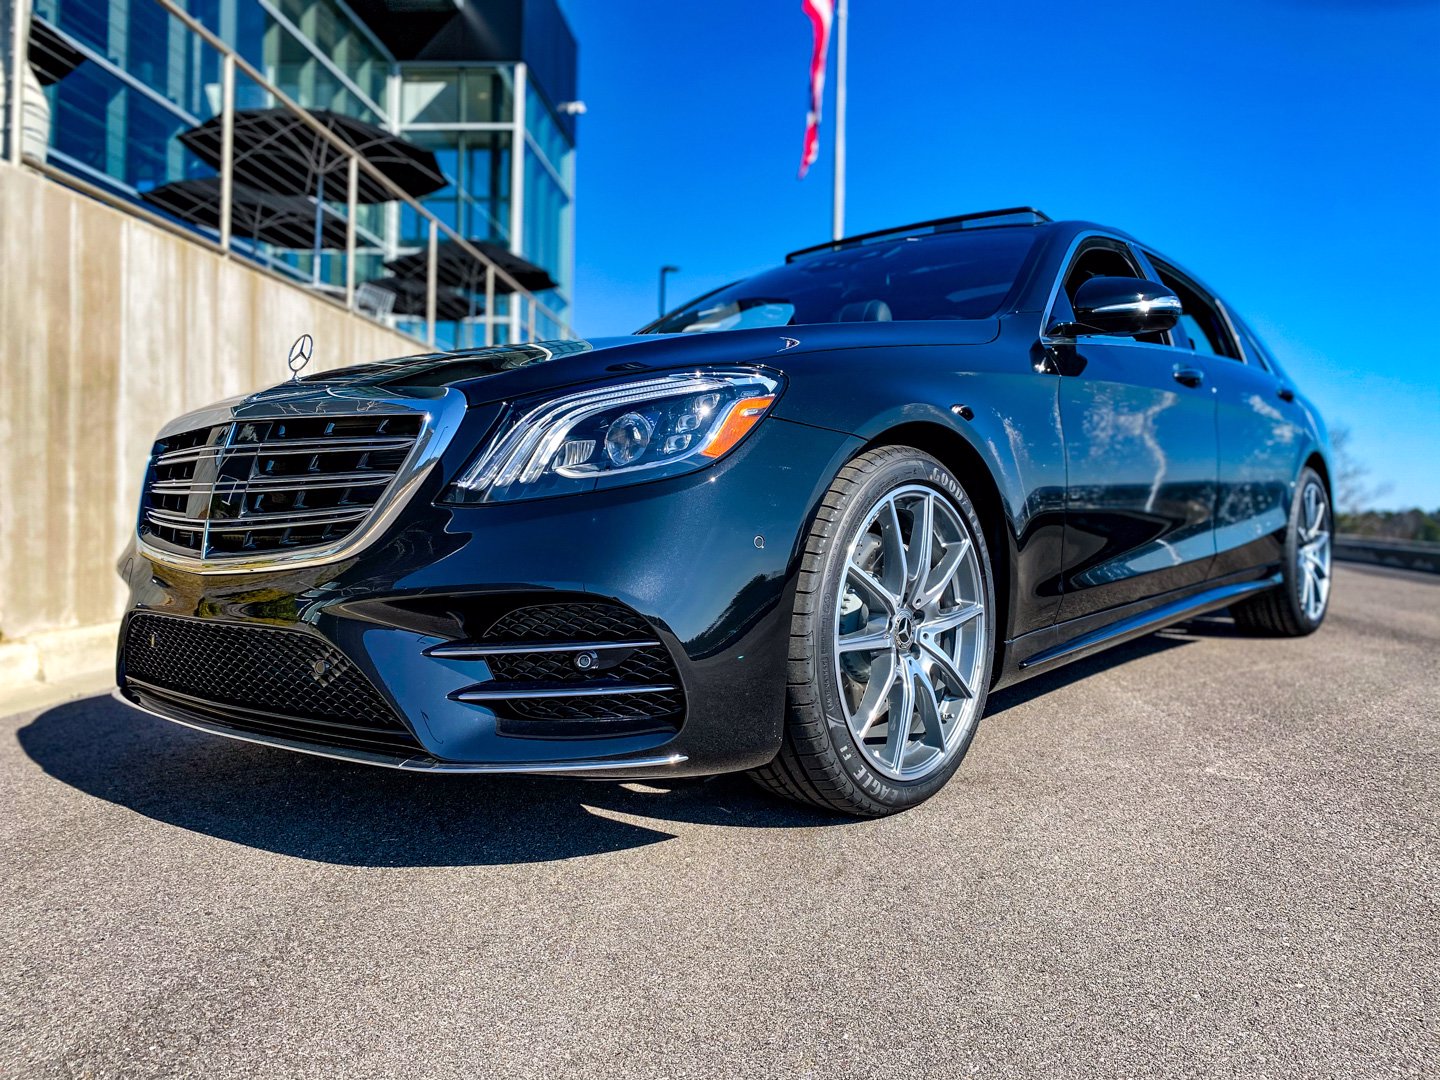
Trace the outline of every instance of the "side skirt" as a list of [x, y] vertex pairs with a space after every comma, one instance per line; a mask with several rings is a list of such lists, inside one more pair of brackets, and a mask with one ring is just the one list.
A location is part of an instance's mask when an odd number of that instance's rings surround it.
[[1007, 643], [1005, 671], [995, 686], [1009, 685], [1182, 621], [1207, 613], [1281, 584], [1283, 575], [1277, 571], [1262, 578], [1221, 583], [1212, 582], [1200, 589], [1158, 604], [1152, 599], [1109, 612], [1038, 630]]

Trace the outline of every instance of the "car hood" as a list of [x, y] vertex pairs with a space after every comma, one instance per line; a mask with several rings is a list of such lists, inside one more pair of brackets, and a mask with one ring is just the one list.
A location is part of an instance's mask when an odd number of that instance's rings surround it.
[[[535, 343], [410, 356], [318, 373], [299, 380], [299, 385], [314, 389], [391, 388], [398, 390], [453, 387], [462, 391], [471, 405], [514, 399], [567, 386], [624, 376], [725, 365], [762, 366], [790, 373], [807, 368], [823, 369], [824, 361], [813, 354], [848, 348], [906, 345], [980, 345], [998, 336], [998, 321], [987, 319], [916, 322], [834, 324], [742, 330], [686, 335], [652, 335]], [[287, 382], [282, 389], [293, 392], [296, 384]]]

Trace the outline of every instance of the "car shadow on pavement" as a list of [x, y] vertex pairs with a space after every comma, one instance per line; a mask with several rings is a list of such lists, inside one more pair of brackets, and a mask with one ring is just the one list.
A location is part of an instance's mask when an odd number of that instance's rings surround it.
[[514, 864], [588, 856], [646, 846], [674, 838], [665, 822], [756, 828], [821, 827], [858, 823], [769, 797], [742, 776], [627, 784], [550, 777], [426, 775], [335, 761], [203, 734], [133, 710], [104, 695], [68, 703], [42, 713], [17, 733], [20, 746], [47, 774], [79, 790], [161, 822], [260, 849], [328, 863], [370, 866], [440, 866]]
[[1147, 635], [993, 693], [989, 696], [985, 716], [988, 720], [1053, 691], [1147, 656], [1169, 651], [1203, 638], [1236, 638], [1246, 636], [1226, 613], [1203, 616]]
[[[665, 822], [750, 828], [862, 827], [865, 823], [771, 798], [740, 775], [627, 784], [548, 777], [426, 775], [348, 763], [211, 736], [145, 714], [102, 696], [71, 702], [43, 712], [16, 734], [22, 748], [47, 774], [87, 794], [164, 823], [266, 851], [334, 864], [364, 866], [448, 866], [513, 864], [592, 856], [673, 840]], [[1232, 621], [1213, 616], [1153, 634], [990, 695], [986, 721], [1039, 696], [1139, 658], [1183, 646], [1198, 637], [1238, 635]]]

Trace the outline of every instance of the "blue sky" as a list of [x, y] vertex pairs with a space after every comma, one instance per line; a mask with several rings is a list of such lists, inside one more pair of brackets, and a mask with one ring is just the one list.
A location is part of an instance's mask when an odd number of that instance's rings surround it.
[[[949, 0], [851, 0], [848, 233], [978, 209], [1031, 203], [1055, 217], [1096, 220], [1126, 228], [1194, 270], [1254, 323], [1331, 424], [1351, 427], [1355, 454], [1389, 490], [1378, 505], [1440, 507], [1440, 16], [1440, 3], [1393, 0], [1218, 0], [1165, 4], [963, 4]], [[565, 7], [581, 44], [582, 117], [578, 158], [576, 328], [588, 336], [628, 332], [654, 316], [658, 266], [675, 263], [670, 299], [675, 302], [777, 262], [786, 252], [830, 235], [830, 131], [810, 177], [797, 182], [811, 33], [798, 0], [667, 3], [657, 0], [567, 0]]]

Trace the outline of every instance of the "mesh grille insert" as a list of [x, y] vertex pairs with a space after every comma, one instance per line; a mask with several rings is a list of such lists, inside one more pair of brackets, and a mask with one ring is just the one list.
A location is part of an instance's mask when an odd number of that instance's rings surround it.
[[389, 749], [420, 750], [412, 734], [362, 672], [344, 654], [322, 640], [305, 633], [277, 628], [239, 625], [148, 613], [134, 614], [126, 627], [122, 653], [125, 677], [209, 703], [205, 711], [223, 714], [223, 722], [252, 731], [258, 726], [271, 733], [335, 745], [377, 745]]
[[517, 608], [499, 618], [484, 634], [485, 639], [552, 641], [614, 641], [652, 636], [652, 631], [637, 615], [617, 605], [586, 603], [537, 605]]

